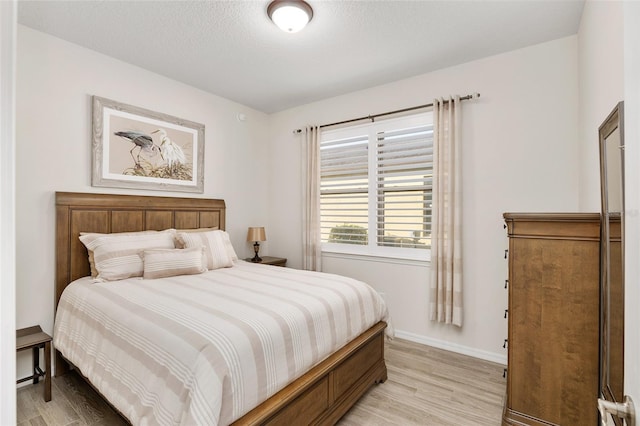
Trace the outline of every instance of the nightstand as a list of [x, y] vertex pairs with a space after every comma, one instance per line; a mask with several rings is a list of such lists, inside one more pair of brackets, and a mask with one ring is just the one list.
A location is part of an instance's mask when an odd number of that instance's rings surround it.
[[[16, 351], [32, 349], [33, 353], [33, 375], [16, 381], [19, 383], [33, 379], [33, 383], [37, 384], [40, 377], [44, 377], [44, 398], [45, 402], [51, 401], [51, 344], [52, 338], [48, 334], [44, 333], [39, 325], [21, 329], [16, 331]], [[41, 370], [39, 364], [39, 352], [40, 348], [44, 348], [45, 371]]]
[[279, 266], [285, 267], [286, 265], [287, 259], [285, 258], [274, 257], [266, 256], [262, 256], [262, 261], [260, 262], [251, 262], [251, 258], [244, 259], [248, 262], [262, 264], [270, 265]]

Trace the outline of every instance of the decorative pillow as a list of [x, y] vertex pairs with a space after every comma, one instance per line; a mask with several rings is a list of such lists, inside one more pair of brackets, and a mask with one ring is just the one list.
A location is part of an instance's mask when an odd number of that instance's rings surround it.
[[137, 233], [133, 235], [106, 234], [102, 236], [86, 235], [81, 235], [80, 239], [87, 248], [94, 252], [94, 261], [98, 279], [109, 281], [139, 276], [143, 276], [143, 262], [139, 254], [147, 249], [159, 248], [170, 249], [175, 248], [173, 232], [154, 232], [150, 233]]
[[[137, 235], [149, 233], [156, 233], [159, 231], [151, 230], [147, 230], [145, 231], [141, 231], [118, 233], [113, 233], [109, 234], [101, 233], [96, 233], [80, 232], [80, 236], [87, 236], [85, 242], [83, 242], [85, 246], [95, 239], [102, 236], [108, 235], [112, 236], [133, 235]], [[98, 272], [95, 267], [94, 254], [93, 250], [88, 250], [88, 257], [90, 268], [91, 273], [91, 277], [96, 278], [98, 274]]]
[[141, 254], [144, 266], [143, 275], [144, 279], [152, 279], [168, 277], [180, 275], [189, 275], [202, 273], [208, 271], [203, 266], [203, 257], [204, 251], [203, 247], [194, 247], [185, 249], [156, 249], [146, 250]]
[[178, 233], [178, 239], [182, 240], [185, 248], [204, 247], [204, 257], [206, 261], [204, 265], [208, 270], [214, 270], [220, 268], [233, 266], [233, 262], [227, 251], [224, 239], [224, 231], [218, 230], [204, 232]]
[[173, 230], [175, 231], [176, 243], [176, 248], [185, 248], [183, 240], [179, 237], [180, 233], [206, 232], [220, 229], [217, 227], [211, 227], [209, 228], [204, 228], [182, 229]]

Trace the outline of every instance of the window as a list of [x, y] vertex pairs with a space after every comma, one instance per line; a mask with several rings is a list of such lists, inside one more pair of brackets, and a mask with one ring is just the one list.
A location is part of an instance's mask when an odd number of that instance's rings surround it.
[[426, 259], [431, 239], [431, 204], [433, 136], [432, 113], [424, 113], [405, 117], [323, 132], [321, 136], [320, 157], [321, 236], [324, 251], [333, 251], [406, 258]]

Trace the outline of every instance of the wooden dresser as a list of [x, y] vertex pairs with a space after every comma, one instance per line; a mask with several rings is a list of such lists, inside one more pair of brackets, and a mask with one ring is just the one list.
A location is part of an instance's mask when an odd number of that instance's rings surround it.
[[504, 213], [509, 239], [508, 256], [509, 260], [508, 353], [507, 390], [502, 425], [537, 425], [594, 426], [598, 424], [597, 406], [599, 371], [599, 255], [600, 223], [599, 214], [546, 213], [542, 214], [518, 213]]

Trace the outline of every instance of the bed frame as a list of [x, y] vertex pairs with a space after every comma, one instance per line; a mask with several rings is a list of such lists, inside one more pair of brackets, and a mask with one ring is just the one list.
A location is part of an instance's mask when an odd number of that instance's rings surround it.
[[[106, 233], [165, 229], [169, 228], [186, 229], [209, 227], [225, 228], [225, 201], [216, 199], [162, 197], [56, 192], [56, 306], [65, 287], [74, 280], [90, 274], [86, 248], [78, 239], [80, 232], [97, 232]], [[236, 421], [233, 425], [246, 425], [335, 424], [372, 385], [386, 381], [387, 371], [384, 359], [384, 331], [387, 323], [379, 322], [295, 381]], [[55, 354], [55, 375], [59, 376], [67, 372], [71, 366], [56, 349]]]

